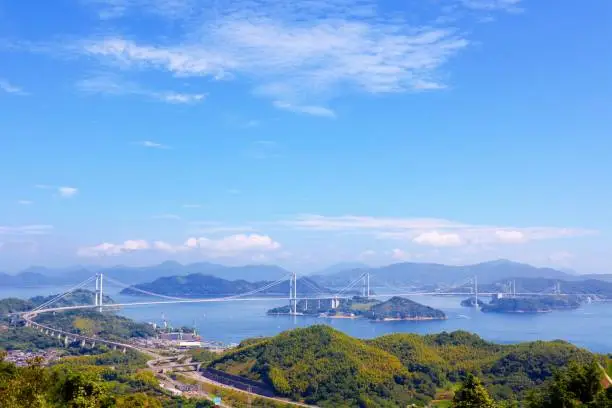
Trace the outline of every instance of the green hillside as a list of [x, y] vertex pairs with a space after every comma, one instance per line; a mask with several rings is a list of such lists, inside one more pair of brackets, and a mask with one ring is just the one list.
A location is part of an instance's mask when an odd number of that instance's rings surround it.
[[397, 357], [364, 342], [350, 337], [327, 326], [322, 325], [285, 332], [275, 337], [257, 342], [228, 353], [211, 364], [213, 368], [267, 383], [279, 394], [325, 407], [393, 407], [410, 402], [417, 395], [411, 388], [410, 374]]
[[591, 364], [596, 357], [587, 351], [561, 341], [524, 343], [515, 345], [500, 345], [487, 342], [475, 335], [461, 331], [424, 336], [413, 334], [393, 334], [366, 341], [353, 338], [326, 326], [313, 326], [308, 328], [291, 330], [274, 337], [246, 343], [210, 363], [212, 368], [265, 383], [281, 395], [326, 407], [397, 407], [412, 403], [423, 404], [452, 389], [470, 374], [477, 375], [496, 400], [525, 399], [529, 390], [542, 386], [552, 377], [554, 372], [574, 361], [584, 364]]

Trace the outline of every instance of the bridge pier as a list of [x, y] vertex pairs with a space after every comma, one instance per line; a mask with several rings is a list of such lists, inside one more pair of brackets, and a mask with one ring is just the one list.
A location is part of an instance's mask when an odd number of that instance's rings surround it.
[[125, 346], [122, 350], [122, 353], [125, 354], [126, 352], [126, 350]]
[[113, 344], [112, 349], [114, 352], [117, 348], [117, 346], [115, 345], [114, 346]]
[[85, 348], [86, 345], [85, 340], [82, 340], [81, 343], [81, 348]]

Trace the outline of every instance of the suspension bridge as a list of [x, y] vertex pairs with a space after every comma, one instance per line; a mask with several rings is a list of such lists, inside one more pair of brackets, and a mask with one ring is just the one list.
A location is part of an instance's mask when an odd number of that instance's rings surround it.
[[[366, 299], [387, 298], [395, 296], [471, 296], [476, 298], [497, 295], [501, 293], [514, 296], [549, 296], [553, 295], [564, 296], [558, 283], [551, 289], [541, 292], [516, 292], [516, 285], [511, 280], [501, 292], [480, 292], [476, 276], [449, 290], [427, 291], [417, 291], [387, 286], [391, 293], [375, 293], [371, 291], [370, 280], [371, 276], [369, 272], [365, 272], [344, 287], [334, 292], [326, 291], [307, 280], [299, 281], [313, 294], [298, 295], [298, 283], [297, 274], [293, 273], [284, 276], [276, 281], [270, 282], [256, 289], [239, 294], [219, 297], [189, 298], [165, 295], [145, 290], [99, 273], [89, 278], [43, 303], [32, 310], [24, 312], [13, 313], [20, 316], [32, 318], [41, 313], [86, 309], [96, 309], [101, 312], [105, 310], [128, 307], [138, 307], [151, 305], [204, 303], [217, 302], [245, 302], [277, 300], [289, 302], [290, 314], [297, 315], [297, 303], [302, 300], [336, 300], [353, 298], [358, 293]], [[104, 288], [107, 283], [123, 288], [128, 288], [132, 291], [160, 300], [147, 300], [122, 303], [104, 303]], [[95, 288], [94, 304], [60, 306], [56, 306], [57, 303], [79, 289], [86, 288], [93, 283]], [[288, 296], [266, 295], [273, 288], [289, 280], [289, 291]]]
[[[56, 337], [66, 345], [78, 342], [83, 346], [88, 345], [104, 344], [110, 348], [124, 351], [131, 349], [153, 354], [150, 350], [146, 350], [131, 344], [106, 340], [65, 331], [39, 323], [34, 320], [38, 315], [43, 313], [90, 309], [96, 309], [100, 312], [127, 307], [140, 307], [152, 305], [209, 303], [214, 302], [251, 302], [277, 300], [289, 302], [289, 315], [301, 315], [298, 311], [298, 302], [303, 301], [331, 300], [332, 308], [337, 308], [340, 300], [353, 298], [358, 293], [365, 299], [389, 298], [395, 296], [469, 296], [475, 299], [475, 307], [480, 297], [497, 295], [501, 292], [487, 292], [479, 291], [477, 277], [471, 278], [455, 286], [455, 288], [447, 291], [415, 291], [387, 285], [392, 293], [372, 293], [370, 283], [371, 273], [365, 272], [344, 287], [334, 292], [325, 291], [308, 280], [300, 280], [301, 286], [307, 287], [313, 295], [298, 296], [298, 279], [295, 273], [286, 275], [276, 281], [267, 283], [256, 289], [235, 295], [219, 297], [187, 298], [172, 296], [151, 292], [98, 273], [32, 309], [28, 311], [10, 314], [22, 318], [26, 326], [34, 328], [45, 334]], [[162, 300], [147, 300], [124, 303], [105, 303], [104, 287], [108, 284], [129, 289], [147, 296]], [[93, 304], [61, 306], [56, 304], [80, 289], [88, 288], [90, 284], [95, 287]], [[502, 290], [504, 295], [517, 296], [564, 296], [558, 282], [546, 291], [534, 293], [516, 292], [516, 284], [510, 280]], [[273, 288], [289, 280], [289, 291], [288, 296], [265, 295]]]

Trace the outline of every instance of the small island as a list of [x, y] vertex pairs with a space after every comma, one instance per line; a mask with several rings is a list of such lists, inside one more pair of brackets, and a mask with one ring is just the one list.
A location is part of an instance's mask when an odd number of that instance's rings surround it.
[[405, 298], [395, 296], [384, 302], [372, 306], [364, 315], [372, 320], [381, 321], [410, 320], [420, 321], [421, 320], [445, 320], [447, 317], [443, 311], [421, 304]]
[[[444, 312], [418, 303], [405, 298], [395, 297], [383, 302], [358, 296], [348, 299], [338, 299], [302, 300], [297, 303], [296, 312], [301, 315], [329, 318], [367, 318], [374, 321], [385, 321], [408, 320], [418, 321], [423, 320], [442, 320], [447, 318]], [[268, 315], [283, 315], [290, 314], [290, 306], [283, 306], [268, 310]]]
[[546, 313], [555, 310], [569, 310], [579, 308], [580, 302], [578, 298], [574, 296], [545, 296], [537, 297], [533, 297], [494, 298], [491, 303], [482, 305], [480, 309], [484, 312], [499, 313]]
[[481, 307], [486, 304], [480, 299], [479, 298], [477, 302], [475, 297], [470, 297], [470, 298], [462, 300], [461, 302], [461, 306], [466, 307], [476, 307], [476, 302], [478, 305], [478, 307]]

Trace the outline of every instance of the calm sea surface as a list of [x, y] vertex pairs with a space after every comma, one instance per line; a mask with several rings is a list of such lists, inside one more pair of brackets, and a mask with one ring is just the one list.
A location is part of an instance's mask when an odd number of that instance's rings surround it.
[[[123, 308], [119, 313], [137, 321], [161, 323], [163, 314], [172, 326], [195, 326], [205, 340], [233, 343], [246, 338], [273, 335], [285, 330], [316, 324], [327, 324], [352, 336], [363, 338], [370, 338], [394, 332], [437, 333], [444, 331], [463, 330], [475, 333], [488, 340], [501, 343], [508, 343], [525, 341], [562, 339], [597, 352], [612, 353], [612, 303], [597, 303], [587, 304], [576, 310], [530, 315], [489, 314], [459, 306], [461, 298], [418, 296], [412, 300], [443, 310], [447, 314], [448, 321], [410, 322], [405, 321], [376, 323], [363, 319], [329, 319], [295, 316], [267, 316], [266, 311], [287, 302], [273, 300], [146, 306]], [[8, 289], [0, 287], [0, 298], [11, 297], [29, 298], [33, 296], [60, 293], [67, 288], [55, 287]], [[147, 298], [120, 295], [110, 286], [106, 293], [118, 302], [143, 301]]]

